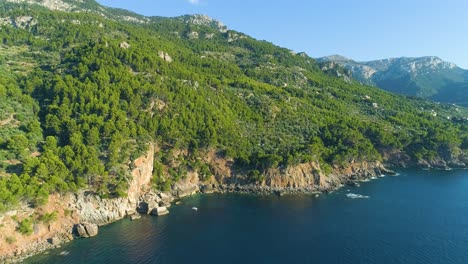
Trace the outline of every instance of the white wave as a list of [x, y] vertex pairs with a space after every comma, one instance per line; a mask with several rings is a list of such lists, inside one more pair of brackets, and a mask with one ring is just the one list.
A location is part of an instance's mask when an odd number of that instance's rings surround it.
[[345, 195], [348, 196], [346, 197], [353, 199], [367, 199], [371, 197], [363, 195], [359, 194], [349, 193]]
[[62, 253], [61, 251], [59, 255], [61, 256], [65, 256], [69, 255], [70, 252], [68, 251], [62, 251]]

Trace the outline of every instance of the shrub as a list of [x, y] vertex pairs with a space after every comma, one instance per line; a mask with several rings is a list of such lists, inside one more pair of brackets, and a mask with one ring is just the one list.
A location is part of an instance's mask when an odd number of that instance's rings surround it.
[[199, 173], [202, 180], [205, 180], [212, 175], [210, 168], [208, 164], [203, 163], [203, 164], [200, 165]]
[[43, 222], [45, 224], [50, 224], [52, 222], [56, 221], [58, 215], [56, 211], [49, 213], [45, 213], [45, 214], [39, 217], [39, 221]]
[[167, 180], [163, 182], [161, 188], [162, 191], [167, 192], [171, 190], [171, 187], [172, 181], [168, 179], [165, 179]]
[[31, 235], [33, 232], [33, 223], [32, 219], [28, 218], [27, 218], [25, 219], [24, 219], [19, 223], [18, 230], [21, 234], [26, 235]]
[[16, 242], [16, 238], [11, 236], [9, 236], [5, 238], [6, 243], [10, 244], [10, 245]]
[[263, 182], [265, 179], [264, 175], [263, 175], [257, 170], [251, 170], [248, 174], [248, 176], [251, 182], [258, 183]]

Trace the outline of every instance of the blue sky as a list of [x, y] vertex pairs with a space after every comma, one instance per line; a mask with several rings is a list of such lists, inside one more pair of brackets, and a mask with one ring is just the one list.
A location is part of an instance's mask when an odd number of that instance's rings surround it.
[[298, 52], [303, 51], [313, 57], [340, 54], [356, 60], [369, 60], [405, 56], [410, 57], [429, 56], [438, 56], [445, 60], [455, 63], [468, 70], [468, 1], [464, 0], [296, 0], [237, 0], [233, 1], [219, 0], [97, 0], [103, 5], [127, 9], [148, 16], [177, 16], [187, 14], [206, 14], [226, 24], [229, 28]]

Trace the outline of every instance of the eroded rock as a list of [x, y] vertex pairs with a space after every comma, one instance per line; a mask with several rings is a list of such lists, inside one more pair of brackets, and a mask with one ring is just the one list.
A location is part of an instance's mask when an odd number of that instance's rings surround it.
[[98, 226], [95, 224], [91, 224], [88, 223], [84, 224], [84, 226], [89, 237], [93, 237], [97, 235], [98, 233]]
[[98, 226], [95, 224], [87, 223], [84, 223], [80, 224], [76, 224], [74, 227], [74, 232], [76, 236], [83, 238], [87, 238], [96, 236], [98, 233]]
[[79, 224], [78, 224], [74, 226], [74, 231], [75, 235], [79, 236], [77, 237], [85, 238], [89, 237], [84, 226], [85, 225]]
[[119, 48], [126, 49], [130, 48], [130, 44], [124, 41], [125, 42], [121, 42], [119, 46], [121, 47]]
[[159, 216], [165, 215], [169, 214], [169, 212], [167, 208], [165, 207], [160, 207], [153, 209], [151, 212], [152, 215]]

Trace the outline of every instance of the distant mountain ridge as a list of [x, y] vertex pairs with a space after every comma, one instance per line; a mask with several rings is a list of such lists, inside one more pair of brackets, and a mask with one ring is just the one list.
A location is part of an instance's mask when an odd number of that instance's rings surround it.
[[333, 62], [349, 70], [353, 78], [364, 84], [377, 86], [385, 90], [401, 94], [420, 97], [442, 102], [453, 103], [468, 106], [468, 71], [459, 67], [453, 63], [445, 61], [435, 56], [418, 57], [414, 58], [408, 57], [393, 58], [363, 62], [355, 61], [340, 55], [333, 55], [316, 59], [320, 62]]

